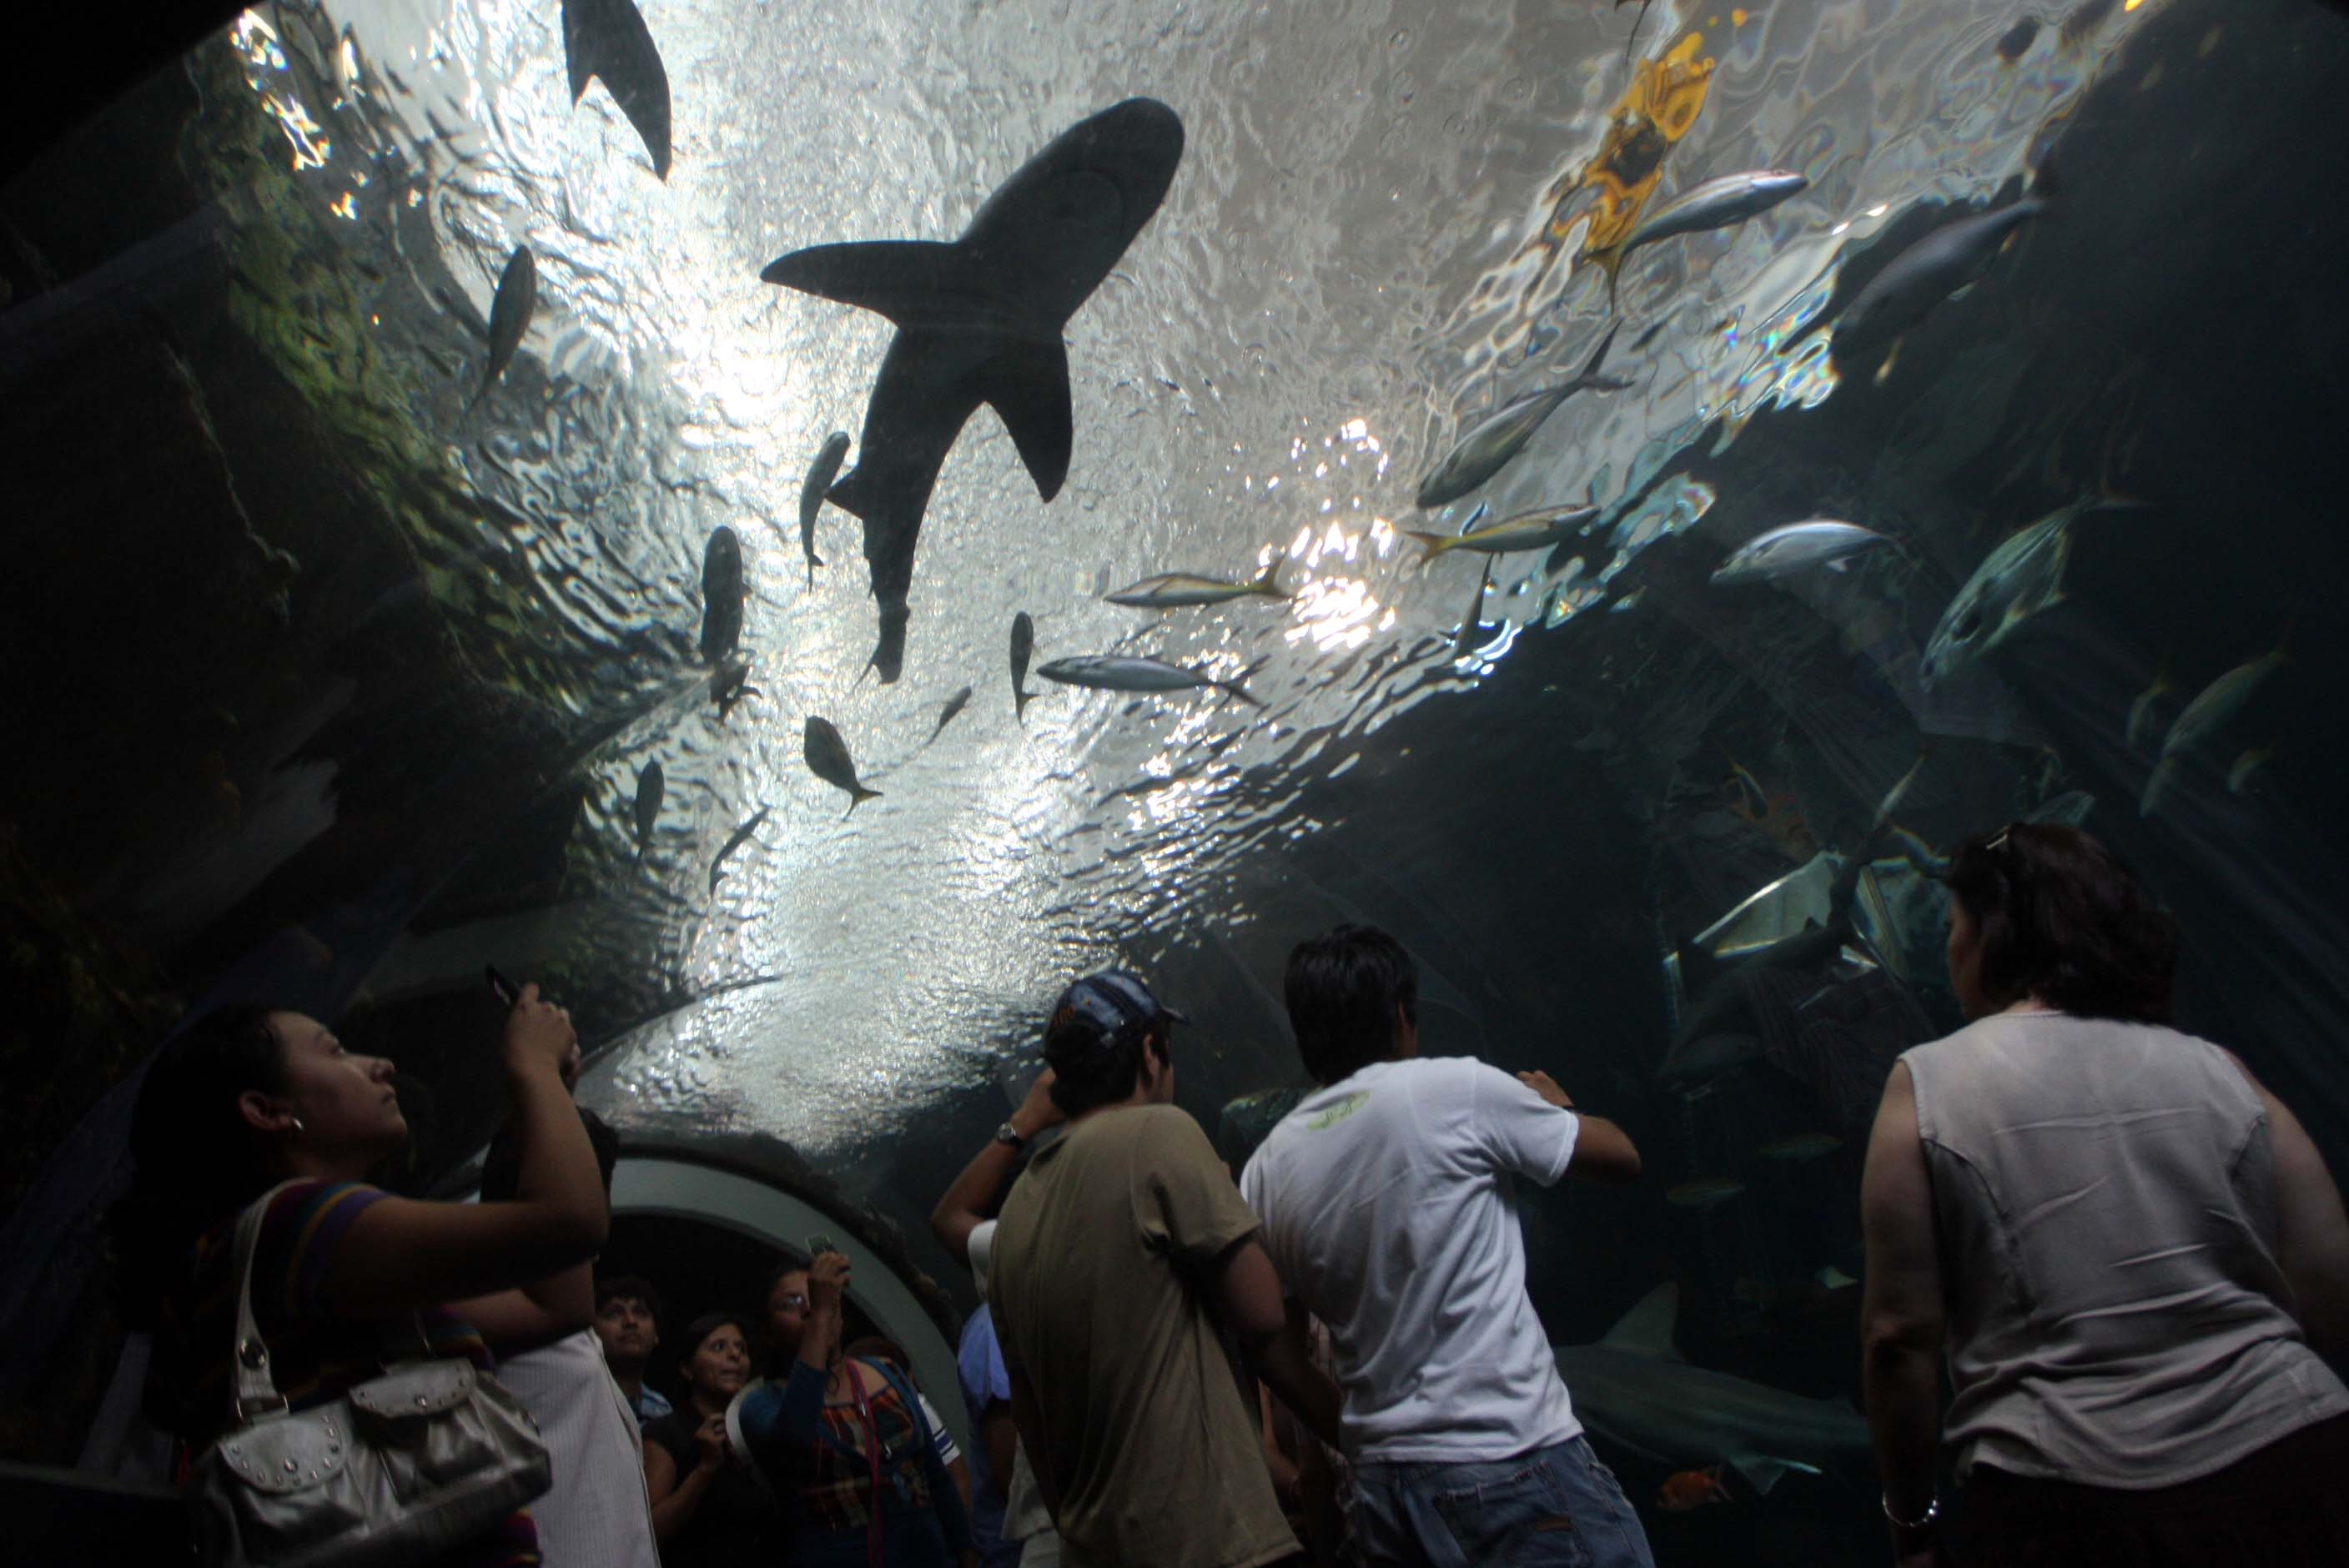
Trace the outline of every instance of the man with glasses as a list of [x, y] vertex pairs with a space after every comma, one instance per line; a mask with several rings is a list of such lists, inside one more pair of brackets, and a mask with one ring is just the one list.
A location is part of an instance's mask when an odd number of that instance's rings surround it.
[[1336, 1441], [1339, 1391], [1310, 1362], [1300, 1316], [1289, 1321], [1279, 1281], [1257, 1237], [1258, 1225], [1195, 1120], [1173, 1105], [1172, 1024], [1188, 1020], [1159, 1002], [1137, 976], [1112, 970], [1077, 981], [1053, 1008], [1044, 1045], [1054, 1102], [1068, 1118], [1067, 1134], [1038, 1153], [1004, 1203], [995, 1239], [989, 1294], [1010, 1381], [1013, 1416], [1071, 1563], [1226, 1568], [1285, 1562], [1300, 1553], [1279, 1507], [1260, 1446], [1253, 1396], [1226, 1347], [1228, 1335], [1254, 1371], [1319, 1436]]

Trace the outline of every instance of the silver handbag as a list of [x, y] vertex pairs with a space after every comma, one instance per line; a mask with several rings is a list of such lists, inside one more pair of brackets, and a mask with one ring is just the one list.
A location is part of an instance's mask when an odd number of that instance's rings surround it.
[[443, 1358], [400, 1362], [328, 1403], [296, 1412], [276, 1389], [252, 1307], [252, 1270], [263, 1214], [280, 1188], [262, 1197], [242, 1215], [235, 1236], [238, 1311], [230, 1429], [193, 1465], [189, 1490], [200, 1559], [219, 1568], [399, 1568], [425, 1563], [480, 1534], [550, 1488], [552, 1463], [533, 1417], [510, 1391], [465, 1359]]

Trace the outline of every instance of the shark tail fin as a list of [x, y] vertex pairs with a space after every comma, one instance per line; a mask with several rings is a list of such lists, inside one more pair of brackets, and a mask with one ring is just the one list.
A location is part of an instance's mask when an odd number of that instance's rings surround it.
[[1650, 1292], [1612, 1327], [1601, 1342], [1609, 1348], [1670, 1360], [1681, 1359], [1671, 1343], [1679, 1300], [1677, 1284], [1669, 1282]]
[[1427, 531], [1404, 530], [1406, 536], [1417, 542], [1424, 552], [1423, 560], [1433, 560], [1454, 548], [1456, 541], [1449, 537]]

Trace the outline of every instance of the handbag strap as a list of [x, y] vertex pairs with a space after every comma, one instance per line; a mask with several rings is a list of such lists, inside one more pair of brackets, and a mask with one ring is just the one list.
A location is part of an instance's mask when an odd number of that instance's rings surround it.
[[881, 1456], [883, 1442], [879, 1425], [854, 1358], [844, 1363], [858, 1408], [869, 1431], [868, 1451], [871, 1484], [868, 1532], [868, 1568], [882, 1568], [885, 1548], [885, 1534], [883, 1513]]
[[[252, 1276], [260, 1233], [269, 1207], [279, 1195], [298, 1183], [298, 1179], [277, 1184], [248, 1206], [241, 1215], [234, 1236], [235, 1265], [238, 1277], [237, 1318], [232, 1358], [231, 1429], [244, 1427], [262, 1414], [274, 1414], [288, 1408], [289, 1403], [274, 1386], [268, 1348], [259, 1331], [252, 1303]], [[274, 1410], [263, 1409], [274, 1401]]]

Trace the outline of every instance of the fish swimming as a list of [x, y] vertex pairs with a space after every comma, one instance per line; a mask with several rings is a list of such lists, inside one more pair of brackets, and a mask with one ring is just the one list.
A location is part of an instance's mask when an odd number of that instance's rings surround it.
[[1595, 506], [1535, 508], [1504, 521], [1454, 536], [1408, 530], [1402, 531], [1421, 544], [1425, 552], [1423, 559], [1430, 561], [1457, 549], [1492, 554], [1551, 548], [1575, 536], [1581, 527], [1598, 516], [1600, 509]]
[[2240, 794], [2253, 773], [2272, 758], [2277, 748], [2272, 745], [2247, 750], [2239, 757], [2231, 767], [2227, 777], [2227, 788], [2230, 793]]
[[665, 181], [671, 161], [671, 92], [663, 63], [648, 28], [634, 0], [562, 0], [562, 16], [565, 59], [572, 102], [575, 107], [592, 78], [601, 78], [645, 145], [657, 175]]
[[845, 744], [835, 727], [824, 718], [812, 716], [806, 719], [803, 730], [803, 758], [810, 769], [819, 779], [850, 794], [849, 813], [864, 799], [881, 797], [882, 792], [862, 785]]
[[1814, 519], [1780, 525], [1758, 535], [1733, 552], [1713, 574], [1710, 582], [1716, 586], [1774, 582], [1817, 568], [1841, 573], [1847, 571], [1852, 558], [1888, 542], [1884, 535], [1857, 524], [1828, 519]]
[[1665, 1200], [1671, 1205], [1709, 1210], [1742, 1193], [1745, 1190], [1744, 1182], [1726, 1177], [1697, 1178], [1678, 1185], [1666, 1191]]
[[1609, 326], [1580, 374], [1560, 386], [1520, 394], [1472, 428], [1423, 480], [1414, 503], [1423, 511], [1441, 506], [1469, 494], [1495, 476], [1519, 454], [1533, 436], [1568, 397], [1584, 389], [1616, 391], [1630, 387], [1630, 380], [1602, 376], [1599, 370], [1621, 324], [1618, 322]]
[[1479, 583], [1467, 613], [1454, 637], [1453, 652], [1455, 659], [1465, 658], [1476, 636], [1483, 631], [1482, 610], [1485, 597], [1489, 588], [1493, 557], [1488, 554], [1485, 559]]
[[730, 528], [722, 524], [714, 529], [706, 543], [702, 573], [703, 614], [698, 645], [705, 663], [719, 664], [730, 657], [738, 647], [742, 628], [745, 593], [742, 557], [739, 539]]
[[1919, 672], [1928, 687], [1980, 661], [2029, 618], [2063, 602], [2063, 575], [2070, 556], [2072, 525], [2095, 511], [2132, 507], [2140, 503], [2093, 493], [2044, 517], [2000, 543], [1980, 564], [1946, 609], [1927, 644]]
[[2157, 810], [2183, 758], [2231, 719], [2271, 676], [2291, 661], [2283, 643], [2273, 649], [2221, 675], [2194, 698], [2178, 717], [2165, 739], [2159, 758], [2140, 798], [2140, 816], [2150, 816]]
[[1024, 705], [1036, 695], [1024, 689], [1024, 680], [1033, 648], [1033, 624], [1030, 614], [1024, 611], [1015, 614], [1010, 631], [1009, 655], [1016, 720], [1024, 726]]
[[1907, 247], [1868, 280], [1841, 310], [1831, 327], [1830, 356], [1839, 370], [1855, 366], [1889, 349], [1951, 294], [1982, 277], [2013, 233], [2048, 211], [2056, 190], [2051, 156], [2044, 160], [2030, 192], [2004, 204], [1942, 224]]
[[1681, 1471], [1666, 1479], [1658, 1491], [1657, 1507], [1663, 1511], [1690, 1511], [1712, 1503], [1726, 1502], [1733, 1500], [1723, 1483], [1723, 1466], [1714, 1465], [1704, 1469]]
[[1678, 1288], [1669, 1283], [1652, 1291], [1596, 1344], [1552, 1346], [1576, 1414], [1599, 1439], [1667, 1467], [1724, 1463], [1759, 1491], [1767, 1491], [1787, 1472], [1866, 1474], [1873, 1456], [1866, 1420], [1838, 1399], [1812, 1399], [1685, 1362], [1671, 1346]]
[[709, 875], [709, 888], [713, 894], [723, 874], [722, 868], [725, 861], [738, 848], [750, 840], [767, 818], [771, 809], [763, 807], [733, 832], [712, 861]]
[[1613, 305], [1621, 263], [1640, 247], [1671, 238], [1729, 227], [1767, 211], [1809, 187], [1807, 176], [1787, 170], [1765, 170], [1728, 174], [1704, 181], [1670, 200], [1647, 218], [1618, 246], [1592, 253], [1608, 278], [1609, 308]]
[[515, 248], [502, 271], [493, 296], [489, 325], [489, 351], [482, 384], [468, 406], [469, 409], [481, 401], [513, 358], [527, 330], [534, 309], [536, 284], [535, 257], [525, 244]]
[[898, 326], [868, 403], [855, 468], [829, 490], [828, 499], [864, 521], [864, 546], [880, 631], [870, 664], [886, 684], [901, 671], [919, 529], [943, 461], [979, 403], [995, 408], [1044, 501], [1059, 494], [1070, 466], [1074, 431], [1063, 328], [1154, 214], [1171, 184], [1185, 142], [1181, 119], [1164, 104], [1137, 97], [1077, 123], [1032, 157], [985, 201], [959, 240], [945, 243], [906, 241], [833, 244], [791, 252], [761, 271], [762, 281], [875, 311]]
[[1289, 596], [1278, 588], [1277, 580], [1281, 560], [1278, 558], [1247, 583], [1235, 583], [1179, 573], [1162, 573], [1105, 596], [1107, 602], [1123, 606], [1157, 610], [1218, 604], [1251, 595], [1282, 601]]
[[945, 703], [930, 740], [934, 741], [944, 729], [966, 707], [973, 695], [973, 687], [965, 686], [953, 694]]
[[637, 855], [640, 860], [649, 846], [665, 793], [665, 771], [660, 762], [656, 759], [647, 763], [638, 775], [633, 805]]
[[804, 479], [800, 500], [801, 541], [808, 569], [808, 583], [812, 586], [814, 568], [825, 564], [814, 551], [815, 527], [826, 493], [836, 476], [852, 442], [848, 433], [842, 431], [829, 435]]
[[2133, 751], [2152, 738], [2156, 703], [2175, 689], [2169, 678], [2168, 655], [2166, 654], [2151, 684], [2133, 701], [2127, 717], [2125, 731], [2125, 742]]
[[1132, 692], [1168, 692], [1185, 689], [1211, 687], [1221, 689], [1261, 708], [1267, 705], [1246, 690], [1241, 681], [1224, 681], [1202, 672], [1176, 666], [1150, 658], [1121, 655], [1092, 655], [1056, 660], [1040, 666], [1038, 675], [1057, 683], [1090, 688]]
[[761, 689], [748, 685], [750, 667], [747, 662], [725, 665], [712, 674], [709, 685], [710, 695], [717, 707], [719, 725], [725, 724], [733, 707], [750, 696], [765, 695]]

